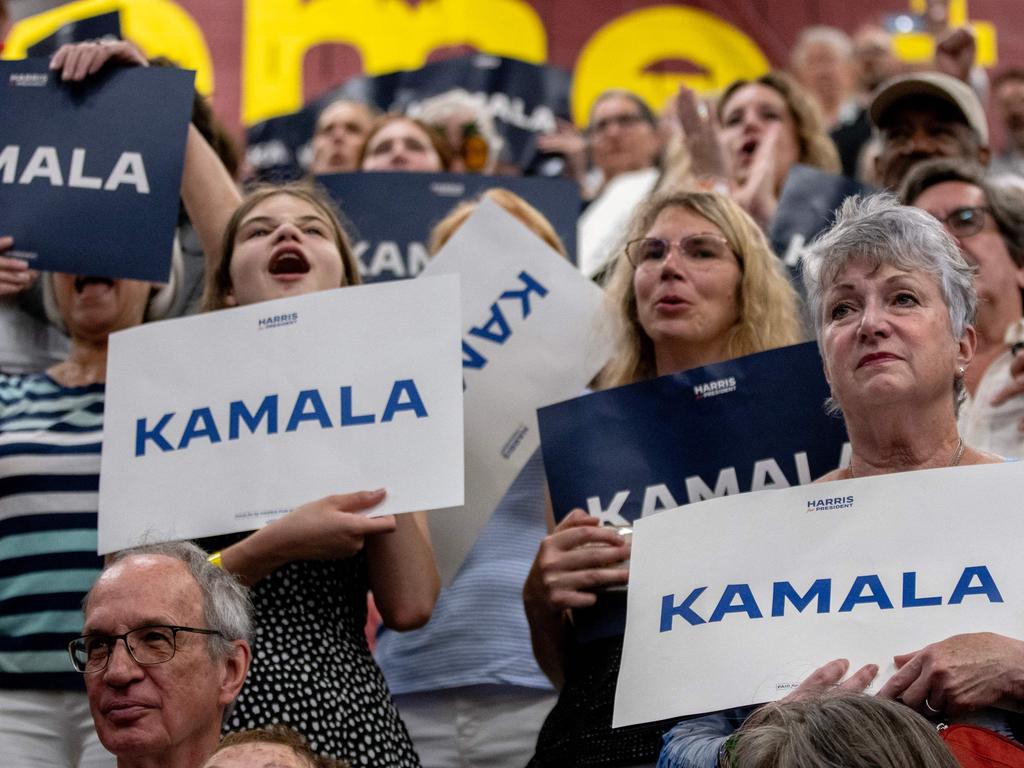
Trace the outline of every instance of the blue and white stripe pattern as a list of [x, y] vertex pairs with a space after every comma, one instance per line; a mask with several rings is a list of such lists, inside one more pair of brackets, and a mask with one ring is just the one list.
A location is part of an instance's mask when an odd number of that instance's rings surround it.
[[379, 632], [376, 657], [393, 694], [418, 693], [465, 686], [499, 685], [548, 690], [552, 687], [535, 662], [522, 600], [522, 587], [539, 545], [547, 533], [545, 518], [545, 474], [540, 450], [536, 451], [503, 497], [449, 588], [443, 590], [428, 624], [420, 630], [399, 633], [384, 628]]
[[0, 689], [81, 689], [81, 675], [71, 670], [65, 644], [82, 630], [81, 600], [100, 570], [96, 534], [98, 491], [105, 385], [66, 388], [42, 373], [25, 376], [0, 376]]

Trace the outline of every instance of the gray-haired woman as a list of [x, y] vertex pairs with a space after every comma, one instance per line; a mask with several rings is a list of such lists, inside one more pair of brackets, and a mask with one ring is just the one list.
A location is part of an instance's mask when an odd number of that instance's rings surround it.
[[727, 765], [745, 768], [796, 768], [870, 765], [876, 768], [956, 768], [960, 765], [940, 738], [933, 725], [916, 713], [893, 701], [846, 691], [836, 691], [821, 696], [797, 701], [779, 702], [764, 707], [748, 719], [735, 736]]
[[[852, 450], [850, 465], [821, 477], [821, 481], [968, 464], [998, 463], [1004, 459], [966, 446], [957, 430], [957, 411], [965, 393], [964, 376], [977, 346], [973, 323], [977, 306], [972, 270], [940, 223], [922, 210], [899, 205], [893, 195], [883, 194], [844, 202], [833, 227], [813, 244], [804, 260], [804, 277], [810, 310], [832, 394], [828, 406], [845, 418]], [[895, 657], [899, 671], [882, 686], [879, 696], [897, 699], [928, 717], [970, 721], [1010, 736], [1024, 731], [1017, 712], [1024, 710], [1024, 640], [979, 631], [951, 637]], [[738, 711], [683, 722], [668, 733], [659, 766], [713, 766]], [[819, 669], [792, 695], [799, 698], [820, 687], [837, 684], [847, 671], [846, 660], [836, 660]], [[870, 683], [879, 668], [872, 663], [853, 674], [841, 687], [858, 690]]]
[[[902, 207], [887, 195], [846, 202], [832, 230], [813, 247], [810, 261], [805, 263], [805, 280], [825, 369], [835, 401], [843, 411], [853, 452], [850, 465], [823, 479], [853, 477], [964, 464], [998, 463], [1003, 458], [965, 446], [957, 430], [956, 414], [965, 392], [964, 378], [977, 346], [973, 324], [977, 307], [972, 268], [965, 262], [959, 248], [934, 218], [915, 208]], [[977, 711], [988, 726], [1005, 731], [1008, 713], [1024, 706], [1024, 641], [987, 632], [952, 637], [895, 658], [900, 670], [881, 688], [881, 696], [896, 697], [927, 716], [960, 716]]]

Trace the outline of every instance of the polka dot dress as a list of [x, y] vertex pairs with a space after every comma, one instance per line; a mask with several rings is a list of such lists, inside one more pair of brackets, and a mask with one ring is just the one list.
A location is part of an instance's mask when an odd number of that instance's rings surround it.
[[349, 761], [353, 767], [407, 768], [420, 765], [407, 732], [396, 711], [382, 674], [370, 654], [365, 639], [367, 577], [364, 553], [339, 561], [306, 561], [289, 563], [254, 586], [255, 624], [252, 665], [244, 687], [225, 728], [225, 732], [283, 722], [303, 734], [314, 751]]

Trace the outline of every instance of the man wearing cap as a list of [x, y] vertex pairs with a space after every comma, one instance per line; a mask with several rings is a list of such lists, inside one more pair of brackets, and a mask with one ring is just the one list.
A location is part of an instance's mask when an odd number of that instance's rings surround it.
[[869, 107], [869, 116], [879, 135], [880, 148], [875, 161], [876, 180], [885, 188], [896, 189], [911, 168], [920, 161], [937, 157], [966, 159], [987, 166], [990, 158], [987, 120], [980, 102], [969, 86], [954, 77], [938, 72], [919, 72], [892, 78], [880, 86]]

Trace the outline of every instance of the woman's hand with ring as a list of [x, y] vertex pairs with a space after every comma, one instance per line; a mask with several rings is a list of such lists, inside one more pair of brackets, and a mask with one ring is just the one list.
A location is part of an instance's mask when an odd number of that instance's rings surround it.
[[579, 508], [567, 515], [542, 543], [524, 586], [524, 599], [527, 604], [554, 612], [593, 605], [597, 598], [593, 590], [603, 587], [627, 583], [629, 570], [620, 564], [629, 558], [630, 546], [613, 528], [600, 525], [598, 520]]
[[898, 699], [923, 714], [933, 716], [939, 712], [953, 716], [985, 707], [995, 707], [1015, 711], [1024, 711], [1024, 642], [994, 633], [972, 633], [956, 635], [913, 652], [893, 657], [899, 671], [880, 689], [879, 695]]

